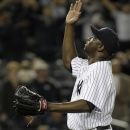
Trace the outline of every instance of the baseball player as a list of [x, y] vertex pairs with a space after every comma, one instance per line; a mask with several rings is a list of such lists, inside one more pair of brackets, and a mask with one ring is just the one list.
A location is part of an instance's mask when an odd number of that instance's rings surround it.
[[111, 116], [113, 111], [116, 93], [115, 85], [114, 85], [112, 73], [111, 62], [110, 60], [112, 55], [118, 51], [118, 38], [115, 32], [109, 28], [104, 28], [98, 29], [93, 26], [91, 28], [93, 35], [92, 37], [88, 38], [84, 47], [84, 50], [86, 54], [86, 59], [82, 59], [78, 57], [75, 46], [74, 41], [74, 25], [78, 20], [81, 12], [82, 2], [79, 0], [77, 0], [75, 4], [71, 4], [70, 9], [67, 15], [66, 20], [65, 32], [64, 36], [63, 45], [63, 59], [64, 65], [76, 78], [76, 80], [70, 102], [56, 103], [49, 102], [43, 97], [38, 94], [33, 92], [29, 90], [24, 86], [21, 87], [16, 90], [15, 95], [16, 100], [15, 105], [17, 112], [23, 115], [31, 115], [44, 114], [45, 111], [56, 112], [64, 112], [68, 113], [67, 118], [67, 124], [69, 129], [74, 130], [112, 130], [111, 124], [112, 118]]

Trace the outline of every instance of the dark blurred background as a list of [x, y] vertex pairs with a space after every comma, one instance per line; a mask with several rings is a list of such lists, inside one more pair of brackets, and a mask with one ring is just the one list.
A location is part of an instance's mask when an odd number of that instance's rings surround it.
[[[34, 117], [32, 124], [27, 127], [27, 125], [32, 118], [33, 117], [23, 117], [15, 113], [12, 106], [13, 106], [14, 92], [18, 85], [27, 85], [28, 88], [42, 95], [49, 101], [55, 102], [68, 101], [70, 100], [71, 94], [75, 80], [68, 71], [64, 69], [62, 61], [62, 44], [65, 22], [65, 18], [69, 8], [70, 3], [76, 0], [0, 0], [0, 130], [48, 130], [68, 130], [66, 124], [66, 114], [56, 113], [46, 113], [41, 116]], [[83, 0], [83, 5], [81, 17], [75, 27], [75, 38], [77, 50], [80, 57], [84, 58], [84, 54], [82, 50], [84, 45], [85, 39], [91, 35], [90, 27], [91, 23], [100, 28], [107, 26], [114, 29], [118, 34], [120, 42], [120, 51], [112, 58], [112, 63], [114, 78], [117, 89], [117, 97], [113, 114], [113, 130], [130, 130], [129, 123], [130, 125], [130, 0]]]

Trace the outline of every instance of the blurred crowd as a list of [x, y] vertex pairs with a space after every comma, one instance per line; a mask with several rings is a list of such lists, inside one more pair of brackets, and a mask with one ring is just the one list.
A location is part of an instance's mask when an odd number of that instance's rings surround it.
[[0, 100], [1, 98], [0, 105], [0, 126], [2, 130], [13, 130], [15, 126], [16, 127], [15, 129], [21, 130], [25, 129], [46, 130], [67, 130], [66, 121], [66, 116], [63, 112], [63, 114], [59, 113], [51, 113], [47, 112], [42, 116], [38, 116], [34, 118], [34, 120], [28, 128], [27, 126], [28, 124], [31, 119], [31, 117], [25, 117], [18, 115], [15, 111], [13, 107], [14, 93], [17, 88], [18, 87], [22, 85], [26, 85], [29, 89], [40, 94], [50, 102], [54, 102], [69, 101], [71, 96], [72, 88], [74, 83], [74, 79], [68, 71], [65, 71], [61, 60], [58, 60], [54, 63], [50, 65], [42, 59], [34, 56], [32, 58], [24, 60], [20, 62], [16, 61], [11, 61], [6, 64], [2, 67], [4, 72], [3, 71], [3, 76], [1, 77], [0, 92]]
[[[33, 91], [38, 93], [46, 98], [48, 101], [57, 102], [69, 101], [75, 80], [68, 71], [64, 69], [62, 61], [62, 44], [66, 14], [69, 8], [70, 3], [76, 0], [0, 0], [0, 70], [1, 68], [0, 75], [0, 130], [14, 130], [12, 129], [21, 130], [25, 129], [34, 130], [68, 130], [66, 124], [66, 114], [62, 113], [45, 113], [44, 115], [35, 117], [23, 117], [14, 112], [13, 106], [14, 93], [18, 86], [25, 85]], [[113, 114], [113, 118], [126, 122], [129, 124], [123, 127], [119, 126], [113, 126], [114, 130], [122, 130], [129, 129], [130, 119], [130, 46], [130, 0], [83, 0], [83, 5], [81, 17], [75, 27], [75, 41], [79, 56], [84, 58], [84, 54], [82, 50], [83, 49], [85, 40], [91, 35], [90, 26], [92, 23], [97, 27], [103, 27], [108, 26], [114, 29], [118, 34], [120, 42], [120, 49], [118, 53], [113, 56], [112, 63], [114, 79], [116, 84], [117, 92], [117, 98]], [[28, 125], [31, 120], [33, 122], [28, 126]]]

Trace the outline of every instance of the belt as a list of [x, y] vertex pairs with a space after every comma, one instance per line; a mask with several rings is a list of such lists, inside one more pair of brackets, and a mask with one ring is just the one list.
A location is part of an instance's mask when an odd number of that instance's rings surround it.
[[104, 130], [112, 128], [109, 126], [111, 125], [106, 125], [108, 126], [99, 126], [98, 125], [97, 130]]
[[[109, 125], [105, 126], [100, 126], [96, 127], [96, 130], [106, 130], [111, 128], [111, 126]], [[94, 130], [95, 130], [95, 129], [94, 128]]]

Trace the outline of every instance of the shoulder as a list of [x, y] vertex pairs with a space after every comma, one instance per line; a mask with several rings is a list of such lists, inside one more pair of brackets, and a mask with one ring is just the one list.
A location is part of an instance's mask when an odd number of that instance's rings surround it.
[[88, 66], [88, 71], [86, 72], [84, 72], [88, 75], [90, 75], [88, 76], [93, 78], [91, 79], [97, 78], [95, 79], [100, 79], [100, 78], [104, 79], [107, 78], [111, 80], [112, 82], [112, 73], [111, 62], [106, 61], [102, 61], [100, 62], [96, 62]]
[[88, 64], [88, 60], [87, 59], [79, 58], [81, 57], [77, 57], [73, 58], [71, 62], [73, 63], [71, 64], [75, 63], [86, 64]]
[[71, 64], [72, 71], [72, 75], [76, 77], [80, 75], [82, 72], [83, 74], [83, 66], [85, 66], [85, 69], [88, 65], [88, 60], [87, 59], [83, 59], [78, 57], [74, 57], [76, 58], [72, 59]]
[[111, 69], [111, 62], [109, 61], [98, 61], [100, 62], [96, 62], [94, 63], [89, 65], [89, 69], [94, 71], [97, 70], [97, 72], [104, 71], [108, 69]]

